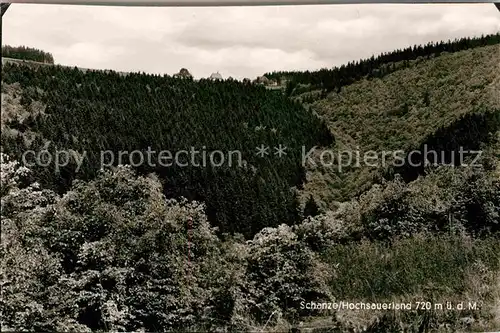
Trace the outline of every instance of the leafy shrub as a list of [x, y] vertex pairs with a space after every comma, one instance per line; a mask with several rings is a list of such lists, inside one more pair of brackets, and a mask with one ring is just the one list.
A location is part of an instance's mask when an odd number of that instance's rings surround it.
[[310, 247], [313, 251], [317, 251], [321, 252], [326, 249], [335, 244], [346, 241], [352, 232], [352, 230], [346, 225], [344, 221], [338, 218], [337, 214], [330, 212], [314, 217], [310, 217], [306, 219], [301, 223], [297, 225], [293, 228], [299, 239]]
[[461, 218], [464, 222], [465, 227], [471, 232], [481, 234], [486, 234], [500, 231], [500, 179], [489, 177], [485, 174], [473, 174], [469, 175], [465, 182], [461, 184], [460, 189], [457, 195], [457, 205], [461, 214]]
[[10, 159], [9, 156], [3, 153], [0, 153], [0, 161], [1, 169], [0, 173], [1, 177], [0, 190], [2, 197], [8, 193], [11, 189], [16, 188], [21, 188], [29, 183], [31, 171], [27, 168], [22, 166], [16, 161]]
[[402, 235], [407, 236], [427, 229], [427, 221], [422, 213], [409, 203], [409, 198], [411, 194], [408, 190], [407, 185], [399, 178], [394, 181], [390, 182], [385, 186], [377, 185], [373, 186], [371, 190], [361, 196], [359, 200], [362, 211], [361, 221], [365, 228], [365, 233], [369, 238], [378, 239], [389, 239], [397, 235]]
[[259, 232], [249, 244], [249, 252], [247, 262], [247, 276], [250, 287], [250, 293], [253, 304], [250, 308], [252, 314], [259, 322], [264, 322], [272, 317], [273, 321], [282, 316], [290, 321], [296, 320], [308, 310], [301, 310], [300, 306], [301, 302], [325, 300], [331, 299], [326, 284], [328, 272], [324, 269], [316, 256], [298, 237], [289, 226], [282, 225], [277, 228], [266, 228]]
[[[184, 328], [201, 324], [210, 325], [218, 320], [220, 308], [217, 297], [226, 278], [221, 252], [220, 243], [208, 223], [203, 206], [195, 202], [168, 200], [163, 197], [161, 184], [155, 177], [136, 177], [129, 168], [121, 167], [114, 171], [104, 171], [94, 182], [77, 182], [72, 190], [34, 214], [34, 205], [10, 204], [15, 207], [25, 207], [30, 213], [26, 214], [18, 209], [8, 211], [12, 218], [4, 222], [10, 232], [5, 236], [11, 239], [4, 250], [6, 258], [4, 270], [12, 274], [5, 291], [2, 306], [5, 325], [17, 330], [35, 328], [47, 330], [62, 329], [55, 324], [67, 323], [67, 329], [76, 327], [93, 329], [132, 330], [143, 328], [151, 331], [172, 328]], [[2, 203], [16, 201], [16, 189], [11, 188], [7, 195], [2, 197]], [[26, 191], [36, 192], [29, 186]]]
[[[36, 330], [47, 330], [50, 326], [50, 321], [57, 320], [59, 313], [52, 306], [53, 299], [46, 287], [59, 279], [61, 267], [58, 258], [52, 256], [43, 246], [40, 240], [32, 236], [37, 230], [41, 216], [45, 214], [47, 210], [56, 200], [56, 196], [52, 191], [41, 190], [38, 184], [29, 184], [30, 170], [9, 159], [7, 155], [1, 153], [1, 222], [2, 226], [1, 241], [1, 246], [2, 297], [0, 301], [0, 310], [2, 314], [1, 323], [2, 329], [21, 331]], [[46, 314], [53, 312], [51, 317]]]
[[440, 167], [433, 170], [429, 170], [429, 174], [407, 184], [397, 174], [394, 180], [375, 185], [356, 200], [341, 204], [338, 210], [330, 214], [345, 225], [349, 225], [351, 230], [346, 234], [353, 238], [367, 237], [371, 239], [390, 240], [395, 237], [406, 237], [423, 232], [445, 231], [455, 233], [467, 231], [479, 234], [495, 233], [499, 231], [500, 215], [500, 182], [493, 173], [471, 168], [456, 168]]

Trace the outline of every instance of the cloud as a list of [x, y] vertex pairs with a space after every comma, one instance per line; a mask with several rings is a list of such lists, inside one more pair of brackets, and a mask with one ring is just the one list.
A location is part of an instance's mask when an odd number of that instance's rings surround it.
[[253, 77], [272, 70], [314, 69], [333, 66], [406, 46], [441, 40], [492, 33], [500, 31], [500, 14], [492, 4], [468, 5], [352, 5], [273, 7], [176, 8], [144, 8], [39, 5], [13, 4], [3, 19], [3, 44], [32, 46], [51, 52], [59, 63], [91, 68], [108, 68], [123, 71], [138, 71], [173, 74], [185, 66], [197, 77], [205, 77], [216, 71], [238, 78]]

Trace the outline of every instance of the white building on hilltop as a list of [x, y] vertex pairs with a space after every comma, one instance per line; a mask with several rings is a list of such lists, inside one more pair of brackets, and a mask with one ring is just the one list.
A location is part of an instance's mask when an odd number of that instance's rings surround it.
[[213, 80], [223, 80], [223, 79], [222, 75], [218, 72], [216, 73], [211, 74], [210, 79]]

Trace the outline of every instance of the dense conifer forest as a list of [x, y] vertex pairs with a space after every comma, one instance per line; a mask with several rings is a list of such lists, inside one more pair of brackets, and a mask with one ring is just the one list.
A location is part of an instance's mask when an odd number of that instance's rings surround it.
[[35, 48], [31, 48], [26, 46], [21, 46], [15, 47], [7, 45], [2, 45], [2, 57], [33, 61], [51, 64], [54, 64], [54, 59], [51, 53], [45, 52], [41, 50]]
[[[184, 197], [205, 202], [209, 216], [222, 232], [240, 232], [250, 237], [265, 226], [273, 226], [285, 222], [291, 224], [299, 222], [301, 217], [296, 195], [290, 188], [302, 186], [305, 172], [301, 164], [301, 150], [331, 144], [333, 139], [325, 124], [318, 118], [307, 112], [297, 103], [290, 101], [280, 94], [270, 94], [262, 87], [232, 81], [214, 82], [207, 80], [197, 81], [140, 74], [120, 75], [116, 73], [91, 72], [84, 74], [80, 70], [55, 67], [41, 67], [37, 70], [22, 65], [8, 64], [4, 69], [5, 84], [19, 83], [22, 89], [21, 104], [29, 108], [33, 100], [45, 104], [44, 113], [31, 114], [25, 119], [14, 118], [7, 125], [20, 131], [17, 136], [2, 136], [2, 145], [5, 151], [19, 160], [24, 149], [42, 150], [47, 141], [51, 143], [49, 149], [72, 149], [81, 153], [86, 152], [86, 162], [76, 175], [76, 164], [69, 165], [56, 174], [49, 167], [35, 169], [43, 185], [61, 193], [67, 190], [74, 178], [92, 179], [100, 167], [101, 149], [113, 151], [117, 165], [119, 151], [142, 151], [145, 157], [148, 149], [156, 152], [167, 150], [174, 154], [181, 150], [199, 150], [196, 165], [203, 164], [202, 152], [221, 151], [224, 155], [217, 155], [215, 163], [224, 162], [221, 166], [213, 166], [208, 156], [206, 166], [183, 166], [190, 158], [184, 156], [181, 165], [175, 164], [170, 167], [160, 167], [158, 160], [150, 165], [144, 163], [138, 168], [141, 173], [157, 172], [165, 183], [167, 197]], [[26, 130], [39, 134], [26, 148], [21, 138]], [[268, 156], [260, 157], [255, 149], [262, 145], [269, 147]], [[274, 147], [286, 146], [286, 155], [276, 157]]]
[[[338, 91], [344, 86], [348, 85], [365, 77], [372, 78], [380, 78], [397, 70], [403, 69], [411, 66], [412, 60], [421, 59], [427, 59], [438, 56], [444, 53], [452, 53], [483, 46], [500, 44], [500, 34], [496, 34], [470, 38], [468, 37], [445, 42], [433, 43], [429, 43], [425, 45], [417, 45], [371, 57], [372, 58], [351, 62], [342, 66], [329, 69], [325, 68], [317, 71], [278, 71], [264, 74], [267, 78], [276, 80], [279, 82], [286, 81], [286, 93], [288, 96], [306, 91], [321, 90], [324, 97], [330, 91]], [[306, 85], [305, 90], [299, 88], [294, 92], [298, 85]]]

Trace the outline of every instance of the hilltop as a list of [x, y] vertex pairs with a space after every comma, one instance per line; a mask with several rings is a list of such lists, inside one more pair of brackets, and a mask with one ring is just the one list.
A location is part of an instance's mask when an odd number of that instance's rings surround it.
[[54, 59], [52, 54], [35, 48], [25, 47], [27, 46], [21, 46], [15, 47], [7, 45], [2, 45], [1, 53], [3, 58], [14, 58], [19, 60], [23, 60], [42, 63], [47, 64], [54, 64]]
[[[324, 68], [314, 71], [277, 71], [270, 73], [266, 73], [265, 77], [276, 81], [280, 84], [286, 84], [286, 94], [289, 96], [296, 96], [309, 91], [318, 92], [323, 99], [331, 91], [339, 91], [343, 87], [351, 84], [364, 78], [380, 78], [393, 72], [412, 66], [415, 62], [419, 62], [437, 57], [443, 54], [452, 53], [484, 46], [492, 45], [496, 45], [500, 43], [500, 33], [493, 34], [479, 37], [466, 37], [458, 39], [438, 42], [432, 42], [425, 45], [416, 45], [384, 53], [365, 59], [349, 62], [338, 67], [328, 68]], [[307, 100], [311, 99], [310, 95]]]

